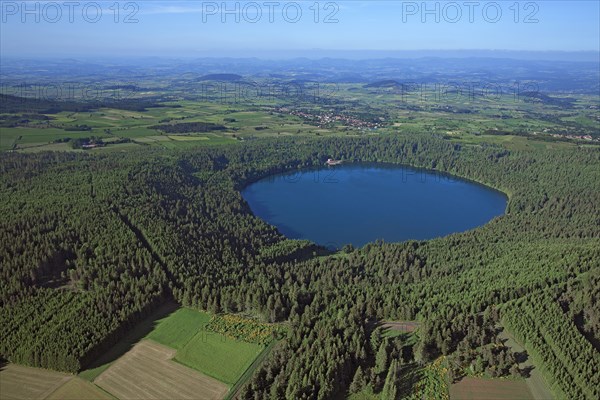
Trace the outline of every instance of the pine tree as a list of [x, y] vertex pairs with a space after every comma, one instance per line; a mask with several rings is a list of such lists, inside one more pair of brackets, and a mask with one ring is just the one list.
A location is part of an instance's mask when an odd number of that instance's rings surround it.
[[380, 398], [383, 400], [395, 400], [397, 395], [397, 385], [398, 365], [398, 361], [394, 359], [391, 363]]
[[359, 366], [356, 371], [352, 382], [350, 386], [350, 392], [353, 393], [357, 393], [361, 391], [366, 385], [366, 380], [361, 366]]
[[387, 338], [381, 344], [377, 353], [376, 358], [375, 372], [379, 374], [383, 372], [387, 369], [389, 361], [388, 358], [388, 353], [387, 348], [389, 342]]

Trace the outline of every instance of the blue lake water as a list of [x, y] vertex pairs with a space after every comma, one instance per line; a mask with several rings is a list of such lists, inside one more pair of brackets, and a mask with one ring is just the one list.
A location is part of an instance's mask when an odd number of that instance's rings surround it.
[[396, 165], [380, 164], [346, 164], [338, 166], [270, 176], [248, 186], [241, 192], [254, 214], [278, 228], [280, 232], [289, 238], [306, 239], [325, 246], [338, 248], [349, 243], [357, 247], [379, 239], [389, 242], [398, 242], [411, 239], [424, 240], [464, 231], [480, 226], [505, 213], [507, 198], [503, 193], [479, 184], [437, 172]]

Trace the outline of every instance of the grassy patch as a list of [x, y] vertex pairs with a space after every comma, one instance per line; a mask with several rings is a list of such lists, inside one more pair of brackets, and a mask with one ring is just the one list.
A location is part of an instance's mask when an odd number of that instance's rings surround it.
[[205, 313], [185, 308], [181, 308], [174, 313], [158, 321], [155, 329], [147, 335], [147, 338], [178, 350], [184, 347], [210, 320], [210, 316]]
[[354, 393], [349, 396], [348, 395], [348, 400], [379, 400], [380, 397], [379, 394], [375, 394], [370, 386], [368, 386], [358, 393]]
[[522, 355], [519, 361], [519, 368], [522, 370], [528, 371], [529, 375], [524, 381], [535, 399], [540, 399], [553, 398], [555, 397], [549, 387], [541, 373], [534, 365], [532, 359], [527, 353], [524, 347], [516, 341], [512, 335], [505, 329], [503, 329], [499, 336], [502, 340], [505, 340], [505, 345], [510, 348], [514, 352], [516, 352]]
[[[240, 380], [250, 367], [264, 350], [265, 346], [240, 340], [242, 337], [231, 336], [242, 332], [247, 340], [261, 338], [261, 334], [267, 332], [268, 342], [272, 341], [272, 332], [274, 328], [271, 324], [263, 324], [233, 316], [211, 316], [207, 313], [186, 308], [182, 308], [158, 321], [155, 329], [145, 337], [177, 350], [174, 360], [186, 366], [190, 367], [229, 385], [233, 385]], [[224, 332], [214, 332], [210, 330], [209, 325], [212, 321], [213, 328], [223, 328]], [[248, 329], [239, 330], [240, 327]]]
[[175, 360], [187, 366], [191, 367], [219, 380], [231, 385], [235, 383], [252, 363], [262, 350], [263, 346], [231, 339], [221, 334], [204, 331], [199, 332], [180, 350], [176, 353]]

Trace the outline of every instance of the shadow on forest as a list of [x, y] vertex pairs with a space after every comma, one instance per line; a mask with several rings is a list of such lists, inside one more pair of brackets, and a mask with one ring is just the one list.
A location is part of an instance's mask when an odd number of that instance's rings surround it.
[[521, 351], [523, 352], [513, 352], [515, 360], [518, 364], [521, 364], [527, 361], [528, 359], [528, 355], [526, 351]]
[[403, 365], [400, 371], [400, 375], [402, 376], [398, 383], [398, 393], [400, 394], [399, 398], [407, 398], [415, 393], [417, 383], [423, 378], [423, 367], [416, 363], [411, 363], [409, 364]]
[[116, 343], [110, 347], [107, 351], [86, 366], [82, 371], [86, 371], [101, 367], [113, 362], [133, 348], [135, 344], [145, 337], [154, 330], [157, 325], [159, 320], [166, 318], [181, 307], [173, 301], [169, 301], [161, 306], [150, 315], [140, 322], [126, 335]]
[[[535, 369], [535, 366], [531, 365], [530, 366], [522, 367], [521, 365], [529, 360], [529, 356], [526, 350], [518, 352], [518, 351], [513, 352], [514, 359], [519, 366], [520, 370], [520, 375], [526, 379], [531, 377], [531, 371]], [[500, 340], [504, 346], [510, 347], [507, 343], [509, 339]]]
[[535, 367], [533, 366], [527, 366], [529, 367], [521, 368], [521, 374], [523, 378], [530, 378], [531, 376], [531, 371], [535, 369]]

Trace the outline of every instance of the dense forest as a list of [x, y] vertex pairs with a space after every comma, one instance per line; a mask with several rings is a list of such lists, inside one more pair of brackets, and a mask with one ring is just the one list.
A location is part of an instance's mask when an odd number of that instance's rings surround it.
[[[110, 107], [123, 110], [136, 111], [145, 111], [150, 108], [163, 106], [157, 101], [135, 99], [130, 96], [135, 89], [126, 87], [120, 88], [110, 88], [110, 96], [102, 96], [95, 94], [97, 98], [92, 94], [88, 101], [77, 100], [64, 101], [51, 99], [49, 96], [41, 95], [40, 98], [31, 98], [4, 94], [0, 94], [0, 114], [23, 113], [23, 112], [38, 116], [43, 116], [43, 114], [56, 114], [64, 111], [81, 112], [87, 112], [101, 108]], [[126, 91], [122, 93], [123, 88]]]
[[204, 122], [185, 122], [187, 123], [166, 124], [150, 126], [149, 129], [153, 129], [161, 131], [165, 133], [173, 134], [186, 133], [191, 133], [202, 132], [202, 133], [221, 130], [225, 130], [227, 128], [225, 126], [212, 123]]
[[[600, 150], [589, 146], [566, 150], [509, 151], [495, 146], [465, 146], [432, 136], [347, 138], [254, 140], [233, 145], [176, 152], [152, 149], [106, 154], [73, 153], [3, 154], [0, 164], [0, 204], [1, 326], [0, 355], [10, 361], [71, 372], [79, 371], [158, 305], [171, 297], [183, 305], [215, 312], [248, 312], [266, 321], [289, 321], [286, 337], [241, 392], [244, 399], [327, 399], [370, 385], [392, 399], [397, 389], [400, 364], [414, 360], [425, 364], [443, 354], [463, 363], [474, 363], [498, 376], [514, 373], [512, 355], [503, 348], [492, 349], [500, 322], [523, 340], [560, 398], [598, 398], [599, 374], [598, 280], [600, 265]], [[321, 256], [327, 251], [305, 241], [290, 240], [252, 214], [239, 191], [248, 184], [270, 174], [321, 165], [330, 157], [351, 162], [392, 162], [443, 171], [490, 185], [510, 195], [507, 214], [480, 228], [434, 240], [368, 244], [360, 249], [348, 249], [343, 256]], [[423, 327], [413, 355], [401, 339], [382, 338], [377, 325], [380, 320], [422, 320]], [[469, 354], [468, 348], [480, 348], [480, 354]]]

